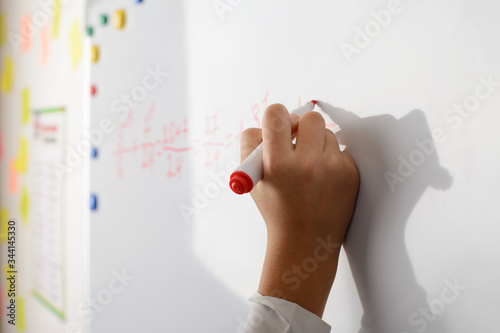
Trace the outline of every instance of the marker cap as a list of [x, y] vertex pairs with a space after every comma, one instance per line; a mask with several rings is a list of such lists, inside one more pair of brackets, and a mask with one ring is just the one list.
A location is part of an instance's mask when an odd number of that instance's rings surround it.
[[253, 187], [253, 182], [250, 176], [249, 176], [245, 173], [241, 171], [236, 171], [231, 174], [229, 185], [231, 189], [237, 194], [241, 195], [247, 193], [251, 191]]

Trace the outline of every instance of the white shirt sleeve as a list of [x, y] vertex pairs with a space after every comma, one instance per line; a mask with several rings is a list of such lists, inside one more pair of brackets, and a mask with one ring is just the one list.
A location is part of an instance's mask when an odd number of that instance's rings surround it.
[[249, 298], [252, 303], [248, 317], [241, 333], [330, 333], [331, 327], [319, 317], [296, 304], [279, 298], [264, 296], [257, 292]]

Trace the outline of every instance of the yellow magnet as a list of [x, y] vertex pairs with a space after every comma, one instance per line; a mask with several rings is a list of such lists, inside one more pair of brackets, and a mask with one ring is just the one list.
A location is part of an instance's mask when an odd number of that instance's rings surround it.
[[97, 45], [93, 45], [91, 49], [91, 59], [92, 63], [96, 63], [98, 61], [99, 57], [99, 49]]
[[116, 29], [123, 29], [123, 28], [125, 24], [125, 11], [123, 10], [116, 10], [116, 12], [114, 14], [113, 20], [113, 24]]

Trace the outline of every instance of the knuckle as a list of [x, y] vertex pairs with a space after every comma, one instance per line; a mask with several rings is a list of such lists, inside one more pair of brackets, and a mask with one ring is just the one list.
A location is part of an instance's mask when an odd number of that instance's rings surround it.
[[265, 114], [274, 115], [281, 115], [285, 113], [287, 113], [286, 108], [283, 104], [277, 103], [276, 103], [268, 106], [265, 111]]
[[245, 141], [249, 139], [258, 138], [259, 135], [261, 130], [257, 128], [246, 128], [241, 134], [242, 141]]
[[271, 130], [267, 127], [263, 127], [262, 132], [262, 138], [264, 142], [270, 143], [272, 142], [274, 137], [273, 135], [273, 131]]
[[355, 163], [347, 153], [343, 152], [339, 155], [332, 155], [328, 160], [329, 169], [331, 174], [335, 175], [335, 182], [339, 188], [352, 189], [353, 191], [357, 191], [359, 187], [360, 183], [360, 177], [358, 169]]
[[351, 179], [354, 187], [357, 189], [359, 188], [360, 182], [360, 177], [358, 169], [354, 166], [352, 169], [351, 175]]
[[359, 188], [360, 180], [360, 176], [359, 171], [354, 161], [348, 154], [344, 153], [345, 154], [346, 168], [346, 177], [349, 182], [353, 187], [358, 188]]
[[333, 138], [331, 139], [336, 139], [336, 135], [335, 134], [332, 130], [328, 129], [326, 131], [326, 136]]
[[243, 161], [259, 144], [262, 141], [261, 136], [261, 130], [257, 128], [248, 128], [241, 133], [240, 146], [240, 160]]
[[286, 108], [281, 104], [273, 104], [266, 108], [264, 115], [263, 122], [263, 128], [269, 129], [273, 131], [282, 131], [287, 122], [290, 122], [288, 112]]
[[328, 129], [326, 129], [326, 134], [327, 143], [329, 144], [338, 143], [336, 135], [330, 130]]
[[300, 118], [308, 120], [309, 121], [317, 123], [321, 123], [325, 124], [325, 121], [323, 117], [319, 112], [315, 111], [310, 111], [306, 113]]

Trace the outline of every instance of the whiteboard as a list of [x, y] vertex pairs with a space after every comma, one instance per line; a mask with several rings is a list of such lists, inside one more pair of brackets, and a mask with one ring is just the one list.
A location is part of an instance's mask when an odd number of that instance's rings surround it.
[[[183, 8], [180, 1], [147, 2], [142, 5], [136, 5], [129, 1], [95, 3], [88, 11], [88, 25], [95, 27], [90, 43], [99, 47], [99, 59], [91, 68], [90, 83], [96, 86], [96, 94], [90, 99], [91, 117], [90, 129], [98, 129], [103, 118], [111, 121], [113, 131], [103, 134], [103, 142], [98, 147], [98, 156], [90, 161], [90, 192], [96, 194], [98, 209], [90, 214], [90, 268], [91, 296], [97, 304], [88, 306], [84, 311], [89, 315], [91, 332], [188, 332], [205, 331], [207, 327], [217, 332], [232, 331], [233, 324], [228, 318], [245, 317], [248, 309], [246, 302], [231, 291], [196, 256], [193, 249], [193, 225], [181, 220], [177, 206], [189, 202], [192, 180], [189, 166], [195, 158], [189, 136], [194, 124], [188, 116], [187, 71]], [[126, 9], [126, 24], [123, 30], [116, 30], [111, 23], [115, 10]], [[120, 111], [122, 94], [130, 95], [134, 104], [127, 117]], [[109, 15], [108, 25], [101, 25], [101, 14]], [[140, 87], [151, 86], [143, 100]], [[116, 282], [116, 275], [123, 276], [125, 283]], [[156, 83], [150, 72], [160, 73]], [[206, 153], [199, 151], [200, 158]], [[120, 101], [113, 106], [116, 99]]]
[[[493, 332], [500, 294], [494, 283], [500, 276], [498, 265], [492, 265], [500, 248], [496, 239], [500, 179], [495, 171], [500, 158], [495, 126], [499, 119], [499, 59], [497, 3], [493, 1], [344, 1], [186, 1], [132, 3], [123, 1], [96, 2], [89, 8], [89, 23], [99, 27], [99, 15], [124, 8], [128, 16], [125, 28], [119, 31], [110, 26], [97, 28], [91, 41], [100, 47], [100, 61], [91, 67], [91, 81], [97, 85], [98, 93], [91, 100], [91, 128], [108, 115], [117, 128], [105, 136], [98, 158], [90, 162], [91, 191], [98, 196], [99, 209], [91, 214], [91, 294], [100, 296], [115, 272], [124, 269], [135, 277], [92, 321], [92, 333], [120, 330], [237, 332], [249, 309], [246, 299], [257, 289], [266, 242], [263, 221], [249, 196], [236, 196], [222, 183], [238, 158], [238, 138], [243, 128], [259, 126], [266, 106], [280, 101], [290, 109], [312, 98], [328, 103], [323, 113], [331, 130], [335, 130], [359, 166], [362, 180], [359, 199], [324, 318], [336, 332]], [[110, 110], [113, 102], [142, 83], [150, 68], [160, 65], [170, 75], [141, 101], [124, 121]]]

